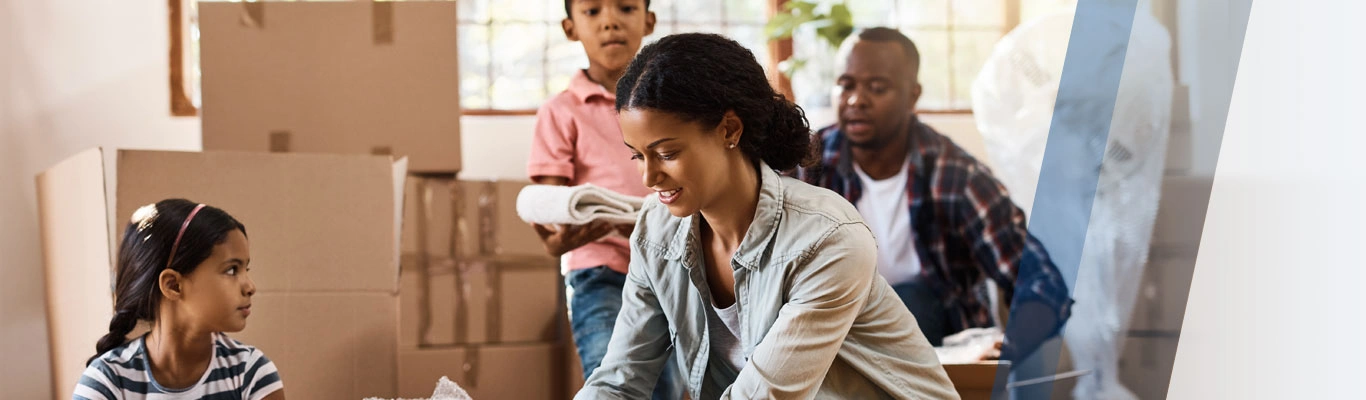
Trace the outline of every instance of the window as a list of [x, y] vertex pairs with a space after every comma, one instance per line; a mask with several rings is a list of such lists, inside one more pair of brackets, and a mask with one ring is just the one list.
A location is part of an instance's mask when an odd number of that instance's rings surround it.
[[[914, 41], [921, 55], [919, 79], [924, 91], [917, 108], [928, 111], [965, 112], [971, 108], [970, 89], [973, 80], [998, 41], [1025, 17], [1026, 21], [1053, 11], [1067, 10], [1068, 0], [846, 0], [856, 27], [886, 26], [898, 29]], [[820, 44], [798, 38], [794, 43], [794, 52], [800, 55], [821, 54]], [[794, 79], [794, 86], [806, 85], [806, 92], [814, 93], [810, 86], [827, 84], [809, 77], [805, 79]], [[808, 103], [821, 103], [808, 98]]]
[[[459, 4], [458, 24], [462, 106], [471, 114], [531, 114], [547, 98], [565, 89], [572, 74], [588, 65], [580, 43], [566, 41], [559, 25], [564, 16], [563, 0], [456, 0]], [[1070, 0], [845, 0], [858, 27], [887, 26], [899, 29], [916, 41], [922, 55], [920, 78], [924, 91], [918, 107], [926, 111], [964, 111], [970, 108], [970, 89], [972, 80], [998, 40], [1022, 20], [1069, 7]], [[763, 35], [770, 8], [781, 9], [782, 0], [652, 0], [649, 9], [657, 14], [656, 31], [644, 40], [648, 43], [675, 32], [712, 32], [729, 36], [753, 51], [759, 62], [771, 73], [779, 60], [772, 59], [794, 53], [801, 55], [821, 54], [820, 43], [802, 38], [769, 43]], [[173, 115], [195, 115], [200, 101], [199, 51], [196, 0], [171, 0], [171, 94]], [[831, 74], [812, 68], [805, 78], [800, 74], [790, 85], [820, 95], [808, 98], [820, 99], [829, 84], [814, 76]], [[787, 82], [780, 80], [781, 89], [788, 91]], [[812, 103], [798, 99], [804, 106]]]
[[[460, 0], [459, 40], [461, 45], [461, 99], [463, 108], [470, 110], [534, 110], [547, 98], [565, 89], [572, 75], [589, 64], [580, 43], [565, 40], [560, 23], [565, 16], [563, 0]], [[655, 32], [643, 41], [647, 43], [676, 32], [713, 32], [729, 36], [752, 50], [762, 65], [768, 66], [767, 40], [762, 36], [769, 2], [760, 0], [736, 1], [708, 0], [653, 0], [648, 8], [658, 16]]]

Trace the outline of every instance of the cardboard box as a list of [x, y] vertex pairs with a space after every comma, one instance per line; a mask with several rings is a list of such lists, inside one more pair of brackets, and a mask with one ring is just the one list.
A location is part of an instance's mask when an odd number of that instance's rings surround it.
[[422, 261], [416, 256], [404, 257], [404, 267], [401, 279], [400, 345], [406, 349], [419, 347], [476, 344], [555, 342], [561, 340], [561, 322], [565, 314], [563, 287], [557, 260], [549, 257], [499, 257], [461, 260], [428, 258], [425, 276], [422, 272]]
[[400, 350], [399, 355], [399, 397], [425, 397], [430, 395], [440, 377], [446, 376], [466, 390], [473, 399], [557, 399], [570, 397], [563, 390], [564, 372], [562, 366], [563, 349], [560, 344], [546, 343], [514, 345], [453, 347], [449, 348]]
[[1126, 339], [1124, 349], [1119, 362], [1119, 373], [1121, 382], [1140, 399], [1166, 399], [1166, 393], [1169, 386], [1177, 349], [1178, 337], [1131, 337]]
[[1159, 248], [1150, 249], [1148, 262], [1143, 274], [1129, 327], [1130, 331], [1179, 331], [1182, 325], [1196, 260], [1196, 249]]
[[397, 312], [396, 299], [392, 293], [375, 292], [305, 293], [261, 293], [253, 297], [253, 313], [247, 330], [232, 336], [236, 339], [259, 348], [276, 364], [290, 398], [313, 399], [358, 399], [370, 396], [393, 396], [396, 390], [397, 374]]
[[390, 157], [216, 152], [204, 153], [89, 149], [66, 160], [36, 177], [43, 245], [54, 393], [67, 393], [74, 387], [97, 340], [105, 334], [113, 313], [112, 284], [115, 253], [124, 227], [136, 208], [167, 198], [185, 198], [224, 209], [246, 225], [252, 247], [253, 279], [259, 288], [248, 329], [232, 336], [261, 349], [276, 363], [291, 394], [300, 398], [355, 398], [390, 395], [396, 388], [395, 375], [383, 372], [396, 364], [398, 232], [405, 161], [394, 162]]
[[1163, 180], [1151, 246], [1156, 247], [1197, 248], [1202, 233], [1213, 180], [1212, 176], [1166, 176]]
[[962, 400], [989, 400], [993, 398], [1000, 398], [1005, 392], [1005, 381], [997, 382], [998, 370], [1003, 378], [1008, 376], [1009, 362], [980, 362], [969, 364], [944, 364], [943, 366], [950, 380], [954, 385]]
[[406, 185], [407, 194], [403, 249], [404, 254], [426, 254], [442, 257], [529, 256], [548, 257], [539, 236], [532, 227], [521, 220], [516, 211], [516, 199], [521, 190], [532, 183], [526, 181], [458, 180], [448, 176], [410, 176]]
[[298, 2], [203, 3], [199, 7], [203, 100], [202, 115], [203, 149], [214, 150], [390, 154], [410, 157], [413, 172], [457, 172], [461, 167], [457, 8], [456, 2]]

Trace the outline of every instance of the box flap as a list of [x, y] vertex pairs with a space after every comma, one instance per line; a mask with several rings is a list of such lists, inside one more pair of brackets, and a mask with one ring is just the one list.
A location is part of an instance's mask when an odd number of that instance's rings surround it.
[[[384, 5], [391, 13], [376, 13], [372, 2], [267, 2], [261, 9], [260, 23], [243, 23], [246, 13], [243, 4], [207, 2], [199, 5], [203, 92], [202, 134], [204, 150], [272, 151], [367, 154], [378, 151], [410, 157], [413, 171], [456, 172], [461, 166], [459, 79], [457, 40], [457, 3], [443, 2], [400, 2]], [[386, 40], [379, 40], [376, 22], [381, 18], [388, 26]]]
[[388, 293], [295, 293], [291, 294], [259, 294], [253, 300], [253, 312], [246, 330], [231, 336], [262, 351], [277, 367], [290, 398], [319, 399], [359, 399], [371, 397], [391, 398], [395, 396], [397, 377], [397, 345], [398, 298]]
[[402, 165], [385, 156], [211, 152], [119, 151], [116, 220], [127, 220], [136, 208], [167, 198], [184, 198], [218, 207], [233, 215], [246, 226], [252, 254], [251, 266], [255, 283], [261, 293], [312, 291], [367, 291], [396, 292], [398, 272], [395, 215], [402, 213], [396, 199], [395, 170]]
[[36, 177], [36, 182], [46, 293], [48, 329], [54, 393], [66, 393], [75, 387], [89, 357], [93, 355], [95, 344], [108, 330], [109, 322], [113, 315], [111, 256], [104, 181], [103, 151], [97, 148], [81, 152], [59, 163]]

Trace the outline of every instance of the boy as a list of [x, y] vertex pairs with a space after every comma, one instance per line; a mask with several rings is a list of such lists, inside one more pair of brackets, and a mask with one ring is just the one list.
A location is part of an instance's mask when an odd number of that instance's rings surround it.
[[[644, 37], [652, 33], [657, 17], [648, 10], [649, 0], [565, 0], [566, 17], [561, 23], [566, 39], [581, 42], [589, 60], [589, 67], [575, 74], [566, 90], [548, 100], [538, 111], [536, 130], [528, 162], [528, 175], [535, 183], [573, 186], [589, 183], [627, 195], [644, 196], [650, 192], [641, 182], [630, 152], [624, 144], [615, 109], [616, 82], [641, 46]], [[599, 365], [606, 351], [621, 305], [622, 290], [629, 260], [627, 240], [614, 237], [598, 240], [615, 230], [629, 237], [631, 226], [614, 227], [603, 222], [578, 226], [533, 226], [540, 235], [548, 253], [557, 257], [568, 254], [566, 282], [573, 294], [570, 300], [571, 326], [586, 379]], [[655, 389], [654, 398], [678, 399], [683, 396], [673, 376], [677, 368], [667, 367]]]

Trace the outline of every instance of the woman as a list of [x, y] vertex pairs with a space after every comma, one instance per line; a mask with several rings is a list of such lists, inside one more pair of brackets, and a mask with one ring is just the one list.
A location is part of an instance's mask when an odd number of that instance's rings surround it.
[[958, 398], [914, 318], [875, 269], [875, 240], [853, 206], [832, 192], [777, 175], [810, 158], [809, 128], [801, 109], [774, 92], [753, 55], [734, 41], [712, 34], [683, 34], [666, 37], [642, 49], [618, 83], [616, 105], [622, 130], [646, 185], [658, 194], [647, 201], [631, 238], [631, 263], [624, 290], [622, 308], [605, 358], [577, 398], [646, 398], [668, 357], [678, 357], [691, 398]]

